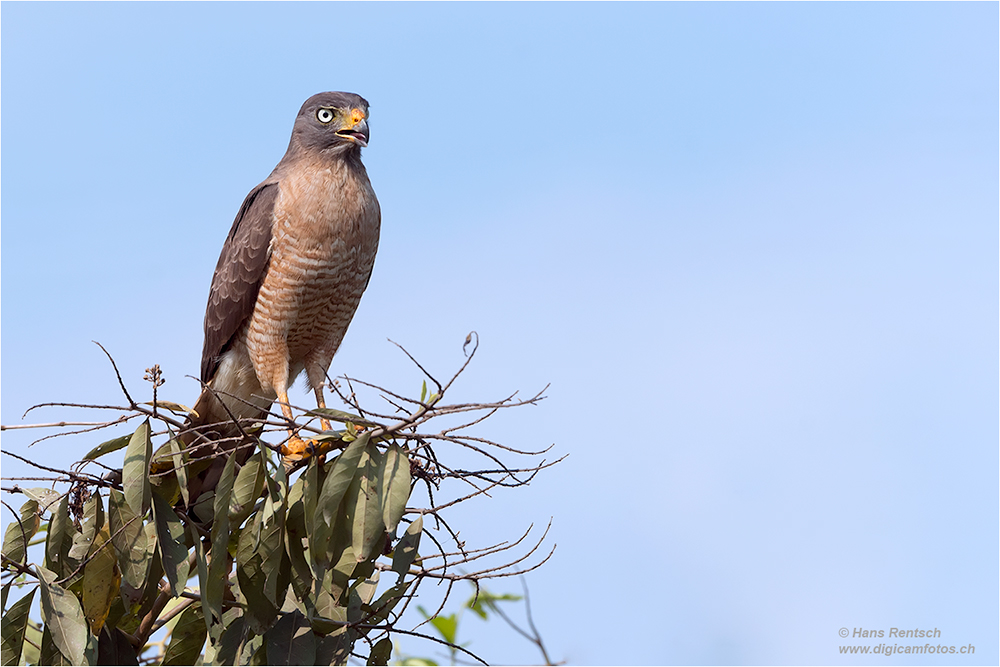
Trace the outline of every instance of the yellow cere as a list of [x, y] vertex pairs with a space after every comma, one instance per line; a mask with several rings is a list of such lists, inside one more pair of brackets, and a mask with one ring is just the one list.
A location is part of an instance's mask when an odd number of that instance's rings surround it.
[[352, 125], [356, 124], [363, 120], [364, 120], [365, 116], [362, 110], [355, 108], [351, 110], [351, 117]]

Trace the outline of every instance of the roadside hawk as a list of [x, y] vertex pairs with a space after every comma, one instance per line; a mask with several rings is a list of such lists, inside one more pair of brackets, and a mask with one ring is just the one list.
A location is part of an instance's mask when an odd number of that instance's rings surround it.
[[[368, 101], [353, 93], [326, 92], [309, 97], [298, 112], [287, 151], [270, 175], [248, 193], [227, 236], [212, 280], [204, 322], [204, 340], [200, 378], [205, 385], [182, 439], [188, 445], [208, 439], [214, 442], [194, 450], [192, 458], [211, 461], [189, 470], [191, 502], [218, 483], [225, 457], [204, 458], [220, 448], [231, 449], [240, 444], [241, 432], [233, 417], [245, 424], [264, 417], [276, 398], [288, 422], [293, 418], [286, 391], [303, 370], [320, 408], [325, 407], [323, 388], [328, 368], [346, 332], [371, 275], [379, 240], [380, 207], [360, 155], [369, 140]], [[307, 446], [290, 430], [289, 452]], [[253, 450], [242, 448], [241, 464]], [[331, 429], [327, 420], [320, 420], [324, 430]]]

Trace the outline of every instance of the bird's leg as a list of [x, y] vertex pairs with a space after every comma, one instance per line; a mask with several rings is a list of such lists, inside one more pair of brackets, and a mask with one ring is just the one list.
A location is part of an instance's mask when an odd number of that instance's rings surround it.
[[289, 435], [289, 439], [282, 447], [283, 460], [287, 463], [307, 458], [312, 454], [314, 447], [313, 441], [305, 441], [297, 435], [296, 429], [291, 426], [294, 422], [294, 418], [289, 403], [287, 392], [283, 390], [277, 392], [277, 396], [282, 413], [290, 425], [288, 429]]
[[[298, 436], [294, 428], [289, 427], [290, 438], [282, 448], [283, 462], [287, 468], [300, 461], [316, 455], [323, 456], [330, 448], [332, 443], [327, 441], [305, 440]], [[278, 400], [283, 414], [289, 422], [293, 422], [292, 410], [288, 404], [287, 392], [281, 391], [278, 394]], [[322, 409], [326, 408], [325, 402], [322, 390], [322, 385], [318, 385], [315, 392], [318, 407]], [[329, 421], [321, 416], [321, 426], [324, 431], [333, 430]]]
[[[286, 390], [277, 392], [279, 404], [283, 415], [290, 424], [294, 423], [294, 418], [290, 406]], [[295, 434], [293, 429], [289, 428], [290, 433], [294, 438]]]
[[[317, 405], [319, 409], [326, 409], [325, 401], [323, 392], [322, 385], [317, 385], [314, 393], [315, 393]], [[321, 429], [327, 431], [333, 430], [331, 424], [325, 417], [321, 417]]]

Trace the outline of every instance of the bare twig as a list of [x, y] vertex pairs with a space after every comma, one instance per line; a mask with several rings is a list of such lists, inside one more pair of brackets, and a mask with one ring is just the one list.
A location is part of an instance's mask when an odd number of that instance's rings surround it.
[[401, 345], [390, 339], [386, 339], [391, 343], [399, 348], [425, 375], [428, 378], [433, 382], [437, 389], [436, 394], [440, 395], [442, 392], [442, 385]]
[[121, 422], [132, 417], [124, 417], [108, 422], [70, 422], [64, 421], [47, 423], [18, 425], [0, 425], [0, 431], [8, 430], [47, 428], [61, 428], [71, 426], [97, 426], [101, 427]]
[[13, 457], [27, 464], [45, 471], [55, 473], [66, 477], [76, 482], [81, 482], [87, 484], [93, 484], [107, 487], [112, 486], [110, 483], [98, 477], [84, 473], [76, 473], [49, 467], [30, 460], [26, 458], [4, 449], [0, 453]]
[[120, 387], [124, 395], [129, 402], [130, 408], [135, 409], [137, 405], [128, 392], [123, 381], [120, 373], [114, 360], [108, 351], [97, 341], [92, 341], [105, 353], [113, 367]]
[[357, 627], [370, 630], [385, 630], [400, 634], [417, 637], [435, 642], [448, 647], [453, 650], [459, 651], [471, 657], [484, 665], [490, 664], [480, 657], [462, 646], [457, 645], [427, 634], [400, 629], [390, 624], [380, 625], [362, 625], [355, 626]]
[[171, 620], [181, 613], [190, 606], [196, 603], [197, 600], [190, 598], [185, 598], [168, 612], [156, 620], [153, 624], [152, 631], [154, 632], [165, 625]]
[[525, 578], [521, 577], [522, 588], [524, 595], [527, 621], [532, 635], [528, 638], [537, 645], [542, 654], [547, 665], [554, 665], [545, 647], [540, 634], [533, 620], [531, 609], [530, 598], [527, 584]]

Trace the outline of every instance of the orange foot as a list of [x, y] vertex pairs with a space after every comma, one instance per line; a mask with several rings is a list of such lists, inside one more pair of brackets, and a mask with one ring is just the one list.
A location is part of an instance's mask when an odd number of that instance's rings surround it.
[[283, 463], [287, 466], [302, 461], [307, 460], [311, 457], [317, 455], [319, 443], [313, 440], [305, 440], [293, 434], [281, 447], [281, 452], [283, 459]]
[[328, 439], [318, 440], [309, 439], [305, 440], [293, 434], [286, 443], [281, 446], [282, 461], [286, 469], [315, 456], [323, 456], [337, 447], [340, 441]]

